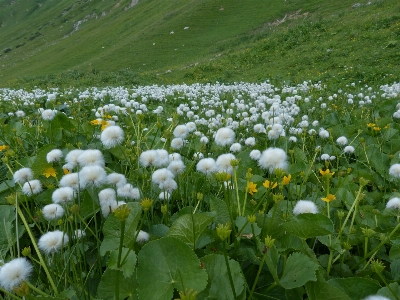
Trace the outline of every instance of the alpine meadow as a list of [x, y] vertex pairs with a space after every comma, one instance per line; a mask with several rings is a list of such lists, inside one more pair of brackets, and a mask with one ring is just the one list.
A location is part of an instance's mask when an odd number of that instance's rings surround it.
[[318, 300], [400, 300], [400, 7], [397, 0], [348, 1], [288, 0], [0, 0], [0, 299], [54, 300], [229, 300], [233, 299]]

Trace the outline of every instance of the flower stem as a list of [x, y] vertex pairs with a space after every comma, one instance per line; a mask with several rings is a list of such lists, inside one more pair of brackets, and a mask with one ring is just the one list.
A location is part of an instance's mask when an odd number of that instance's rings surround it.
[[[259, 266], [259, 268], [254, 282], [249, 296], [248, 299], [249, 300], [251, 300], [253, 296], [255, 289], [256, 286], [260, 276], [262, 268], [266, 258], [267, 254], [268, 251], [266, 250], [262, 258], [262, 260]], [[275, 283], [274, 283], [275, 285], [277, 284]]]
[[227, 245], [226, 239], [224, 242], [223, 240], [223, 244], [224, 256], [227, 269], [229, 280], [231, 287], [232, 292], [234, 296], [234, 300], [235, 299], [237, 298], [234, 285], [230, 268], [227, 254], [226, 243]]
[[50, 284], [56, 295], [58, 295], [58, 291], [51, 276], [47, 267], [39, 250], [37, 244], [28, 224], [25, 218], [25, 217], [19, 207], [18, 205], [16, 208], [20, 217], [24, 224], [26, 231], [27, 231], [33, 245], [40, 261], [41, 265], [43, 268], [46, 274]]

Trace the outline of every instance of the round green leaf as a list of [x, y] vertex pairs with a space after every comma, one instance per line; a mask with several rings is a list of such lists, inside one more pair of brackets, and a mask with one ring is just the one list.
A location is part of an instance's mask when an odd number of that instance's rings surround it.
[[309, 281], [316, 281], [317, 279], [315, 273], [319, 266], [316, 262], [309, 257], [301, 253], [292, 253], [287, 260], [286, 266], [281, 279], [280, 280], [280, 284], [286, 289], [290, 289], [302, 286]]
[[158, 300], [168, 300], [172, 299], [174, 289], [181, 291], [193, 289], [194, 291], [201, 292], [207, 285], [207, 274], [205, 270], [201, 268], [200, 262], [194, 252], [182, 241], [173, 237], [165, 237], [160, 239], [150, 242], [142, 248], [138, 255], [138, 261], [137, 276], [139, 285], [138, 290], [139, 299]]
[[299, 237], [304, 239], [314, 237], [321, 236], [333, 233], [333, 224], [331, 220], [327, 217], [321, 214], [301, 214], [291, 219], [288, 223], [287, 221], [284, 225], [285, 230]]
[[[207, 291], [210, 299], [224, 299], [228, 300], [231, 299], [235, 299], [230, 285], [228, 273], [224, 257], [223, 255], [211, 254], [202, 258], [201, 260], [204, 264], [207, 271], [209, 275], [209, 283], [207, 287]], [[236, 299], [245, 299], [246, 294], [244, 290], [244, 284], [245, 284], [241, 268], [238, 262], [234, 260], [230, 259], [229, 261], [229, 265], [235, 289]]]
[[179, 217], [172, 225], [167, 234], [167, 236], [175, 237], [190, 245], [195, 248], [197, 240], [210, 223], [212, 222], [213, 218], [205, 214], [186, 214]]

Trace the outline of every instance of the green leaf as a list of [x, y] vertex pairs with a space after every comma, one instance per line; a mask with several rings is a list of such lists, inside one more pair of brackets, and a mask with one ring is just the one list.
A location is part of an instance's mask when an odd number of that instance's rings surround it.
[[[236, 298], [235, 299], [230, 285], [229, 278], [224, 256], [216, 254], [211, 254], [202, 258], [201, 261], [204, 265], [208, 273], [209, 277], [209, 281], [206, 290], [202, 294], [208, 294], [208, 299], [219, 299], [223, 300], [238, 299], [245, 299], [244, 287], [245, 283], [241, 268], [238, 262], [232, 259], [228, 260], [234, 287], [237, 296]], [[242, 297], [238, 297], [240, 295]]]
[[393, 279], [397, 281], [400, 280], [400, 259], [393, 261], [390, 266], [391, 272]]
[[[241, 234], [252, 234], [252, 229], [251, 225], [247, 220], [247, 217], [242, 216], [238, 216], [235, 221], [235, 225], [237, 226], [238, 230], [238, 231], [242, 229], [244, 225], [246, 224], [246, 226], [244, 228], [241, 232]], [[261, 232], [261, 230], [255, 222], [254, 225], [254, 232], [255, 236], [258, 236]]]
[[[124, 277], [128, 278], [129, 277], [133, 274], [136, 266], [136, 255], [134, 251], [130, 251], [130, 249], [128, 248], [122, 248], [121, 259], [121, 263], [123, 262], [123, 264], [120, 268], [120, 269], [123, 273]], [[118, 265], [117, 267], [118, 259], [118, 251], [120, 250], [113, 250], [115, 251], [111, 251], [109, 260], [107, 262], [107, 267], [113, 270], [118, 270]], [[124, 262], [123, 261], [128, 252], [130, 252]]]
[[354, 278], [342, 278], [332, 279], [328, 281], [329, 284], [341, 290], [347, 294], [351, 299], [356, 300], [361, 300], [370, 295], [376, 294], [381, 287], [376, 281], [370, 279], [364, 278], [352, 277]]
[[320, 299], [327, 300], [352, 300], [351, 298], [339, 289], [333, 286], [326, 282], [322, 275], [317, 274], [318, 280], [315, 282], [311, 281], [307, 282], [305, 286], [309, 300], [322, 300]]
[[389, 253], [390, 260], [391, 259], [393, 260], [400, 259], [400, 246], [398, 245], [393, 245], [390, 250]]
[[110, 214], [104, 224], [103, 229], [104, 238], [100, 246], [100, 253], [101, 255], [105, 255], [107, 251], [112, 251], [118, 249], [120, 240], [120, 236], [121, 222], [117, 219], [111, 214]]
[[[100, 254], [103, 255], [108, 251], [110, 251], [118, 249], [119, 245], [121, 229], [121, 222], [114, 217], [114, 215], [110, 214], [104, 224], [103, 229], [104, 238], [100, 247]], [[130, 213], [126, 221], [125, 227], [124, 246], [131, 247], [134, 242], [136, 232], [136, 228], [141, 215], [141, 210], [140, 203], [136, 202], [131, 202], [126, 205], [131, 208]]]
[[125, 278], [122, 273], [122, 272], [118, 270], [114, 270], [107, 268], [103, 274], [97, 290], [97, 298], [102, 299], [114, 299], [116, 283], [116, 280], [119, 280], [119, 299], [116, 300], [121, 300], [135, 293], [136, 284], [133, 284], [134, 278]]
[[153, 236], [160, 237], [164, 237], [168, 233], [169, 227], [168, 227], [163, 224], [155, 224], [157, 225], [153, 225], [148, 231], [149, 234]]
[[307, 163], [308, 159], [307, 161], [307, 156], [305, 155], [304, 151], [303, 151], [299, 148], [298, 147], [294, 147], [294, 157], [296, 158], [297, 162], [302, 162]]
[[187, 214], [180, 217], [173, 223], [168, 232], [167, 236], [175, 237], [190, 245], [194, 248], [196, 247], [196, 242], [202, 233], [213, 220], [213, 218], [207, 215], [203, 214]]
[[289, 222], [288, 222], [283, 225], [286, 231], [304, 239], [314, 237], [321, 236], [333, 233], [333, 224], [331, 220], [327, 217], [321, 214], [301, 214], [291, 219]]
[[[384, 287], [380, 289], [377, 294], [383, 296], [384, 296], [390, 299], [391, 300], [397, 300], [393, 295], [391, 291], [390, 291], [388, 287]], [[389, 286], [396, 295], [400, 295], [400, 286], [399, 284], [395, 282], [396, 283], [390, 283]]]
[[52, 150], [58, 148], [54, 145], [50, 144], [51, 145], [42, 146], [44, 147], [40, 148], [33, 163], [31, 168], [33, 172], [35, 177], [39, 177], [40, 175], [44, 174], [46, 169], [52, 167], [52, 164], [48, 163], [46, 157], [48, 152]]
[[125, 231], [124, 242], [124, 246], [129, 247], [127, 248], [132, 248], [135, 242], [134, 237], [135, 239], [138, 224], [142, 214], [142, 210], [141, 206], [139, 202], [131, 202], [127, 204], [130, 209], [131, 207], [130, 213], [127, 219], [126, 220]]
[[228, 208], [225, 202], [222, 200], [216, 197], [211, 196], [210, 199], [210, 209], [212, 212], [216, 212], [215, 222], [218, 224], [218, 223], [223, 224], [225, 224], [230, 221], [230, 218]]
[[279, 282], [278, 275], [277, 271], [279, 258], [280, 256], [274, 244], [270, 249], [268, 249], [267, 255], [265, 261], [269, 271], [272, 275], [274, 279], [274, 281], [278, 283]]
[[286, 289], [290, 289], [302, 286], [309, 281], [316, 281], [317, 279], [315, 273], [319, 266], [318, 264], [314, 262], [311, 258], [301, 253], [296, 252], [291, 254], [287, 260], [285, 268], [282, 276], [280, 280], [280, 285]]
[[194, 252], [185, 243], [178, 239], [173, 237], [166, 237], [147, 243], [139, 253], [138, 258], [137, 278], [139, 286], [138, 291], [139, 299], [156, 300], [172, 300], [174, 288], [180, 291], [193, 289], [195, 291], [200, 292], [207, 287], [207, 274], [205, 270], [200, 267], [200, 262]]

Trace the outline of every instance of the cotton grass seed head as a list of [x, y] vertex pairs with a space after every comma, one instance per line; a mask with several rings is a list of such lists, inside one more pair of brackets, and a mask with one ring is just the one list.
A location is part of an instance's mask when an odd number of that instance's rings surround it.
[[79, 186], [79, 178], [78, 173], [71, 173], [63, 176], [60, 181], [60, 187], [69, 187], [76, 191], [78, 190]]
[[116, 187], [124, 186], [127, 182], [125, 175], [117, 173], [112, 173], [107, 176], [107, 183], [113, 185], [118, 186]]
[[174, 174], [169, 170], [166, 168], [161, 168], [163, 169], [159, 169], [153, 172], [152, 177], [152, 182], [155, 184], [159, 184], [164, 182], [169, 179], [173, 179], [174, 178]]
[[390, 300], [389, 298], [379, 295], [372, 295], [370, 296], [369, 296], [363, 299], [364, 300]]
[[64, 210], [62, 206], [58, 204], [54, 203], [52, 204], [50, 204], [43, 207], [42, 212], [44, 218], [49, 221], [54, 220], [56, 220], [60, 218], [64, 215]]
[[78, 161], [77, 161], [79, 156], [84, 152], [84, 150], [76, 149], [75, 150], [71, 150], [66, 156], [65, 159], [68, 165], [74, 167], [77, 165]]
[[[74, 197], [74, 190], [72, 187], [68, 186], [64, 186], [57, 189], [52, 193], [52, 199], [53, 203], [60, 204], [65, 204], [73, 201]], [[68, 174], [63, 177], [67, 176], [72, 174]]]
[[101, 141], [106, 148], [112, 148], [122, 143], [124, 139], [124, 132], [119, 126], [115, 125], [113, 126], [109, 126], [105, 129], [102, 132], [100, 138]]
[[288, 170], [287, 169], [288, 165], [287, 160], [287, 156], [285, 151], [279, 148], [269, 148], [262, 152], [261, 156], [258, 161], [259, 166], [263, 169], [268, 170], [271, 174], [276, 169]]
[[48, 163], [58, 162], [63, 156], [63, 154], [61, 150], [59, 149], [54, 149], [47, 153], [46, 158]]
[[27, 281], [33, 269], [32, 264], [25, 258], [16, 258], [3, 265], [0, 269], [0, 286], [7, 291], [11, 291], [15, 288], [21, 285], [23, 281]]
[[42, 186], [40, 181], [38, 180], [30, 180], [32, 181], [25, 182], [22, 188], [22, 192], [26, 195], [29, 196], [40, 193], [42, 190]]
[[293, 210], [293, 214], [296, 215], [307, 213], [316, 214], [318, 213], [318, 209], [314, 202], [306, 200], [299, 200], [296, 204]]
[[232, 175], [233, 171], [233, 168], [231, 164], [231, 161], [234, 161], [236, 158], [233, 154], [229, 153], [225, 154], [222, 154], [218, 157], [216, 161], [217, 169], [218, 172], [225, 172], [231, 175]]
[[152, 166], [157, 165], [159, 164], [158, 160], [159, 160], [156, 150], [148, 150], [141, 153], [139, 158], [140, 164], [144, 167]]
[[104, 169], [100, 166], [85, 166], [87, 167], [83, 167], [79, 173], [79, 183], [81, 188], [83, 189], [87, 187], [88, 186], [96, 186], [98, 187], [102, 185], [105, 181], [107, 177], [107, 175]]
[[29, 168], [22, 168], [20, 169], [14, 173], [13, 178], [15, 182], [15, 183], [19, 183], [22, 184], [33, 179], [33, 174], [31, 169]]
[[42, 116], [43, 120], [49, 121], [53, 120], [56, 115], [57, 111], [55, 110], [47, 109], [42, 112]]
[[336, 143], [341, 146], [343, 146], [347, 145], [348, 141], [348, 139], [344, 136], [340, 136], [342, 137], [337, 138]]
[[386, 207], [386, 208], [391, 209], [395, 209], [400, 210], [400, 198], [396, 197], [391, 199], [387, 202]]
[[400, 164], [393, 164], [389, 169], [389, 174], [395, 178], [400, 178]]
[[187, 126], [185, 125], [177, 125], [174, 130], [173, 133], [174, 137], [176, 138], [180, 138], [185, 139], [189, 134], [189, 130]]
[[216, 144], [220, 146], [225, 146], [230, 145], [234, 142], [235, 138], [235, 133], [231, 128], [225, 127], [223, 128], [221, 128], [216, 132], [215, 139]]
[[140, 230], [137, 236], [136, 241], [136, 242], [141, 243], [147, 242], [149, 240], [150, 236], [147, 232]]
[[95, 166], [95, 165], [103, 167], [105, 166], [105, 163], [103, 155], [100, 150], [94, 149], [90, 149], [88, 150], [84, 150], [84, 152], [78, 157], [77, 161], [81, 167], [90, 166]]
[[350, 146], [347, 146], [343, 149], [344, 153], [348, 154], [352, 154], [355, 150], [355, 149], [354, 147], [349, 145]]
[[140, 198], [140, 192], [138, 188], [135, 188], [130, 184], [129, 183], [122, 186], [119, 186], [117, 189], [117, 195], [122, 198], [128, 199], [139, 200]]
[[217, 166], [215, 160], [212, 158], [205, 158], [203, 159], [202, 159], [197, 163], [196, 168], [197, 171], [203, 173], [207, 175], [209, 175], [216, 172], [217, 170]]
[[170, 171], [175, 175], [179, 174], [184, 172], [185, 168], [185, 164], [180, 160], [176, 161], [172, 161], [168, 166], [167, 169]]
[[57, 252], [68, 243], [69, 239], [67, 235], [63, 232], [59, 230], [54, 230], [56, 231], [52, 231], [48, 232], [41, 236], [38, 242], [38, 246], [40, 250], [41, 250], [47, 254], [51, 254]]

